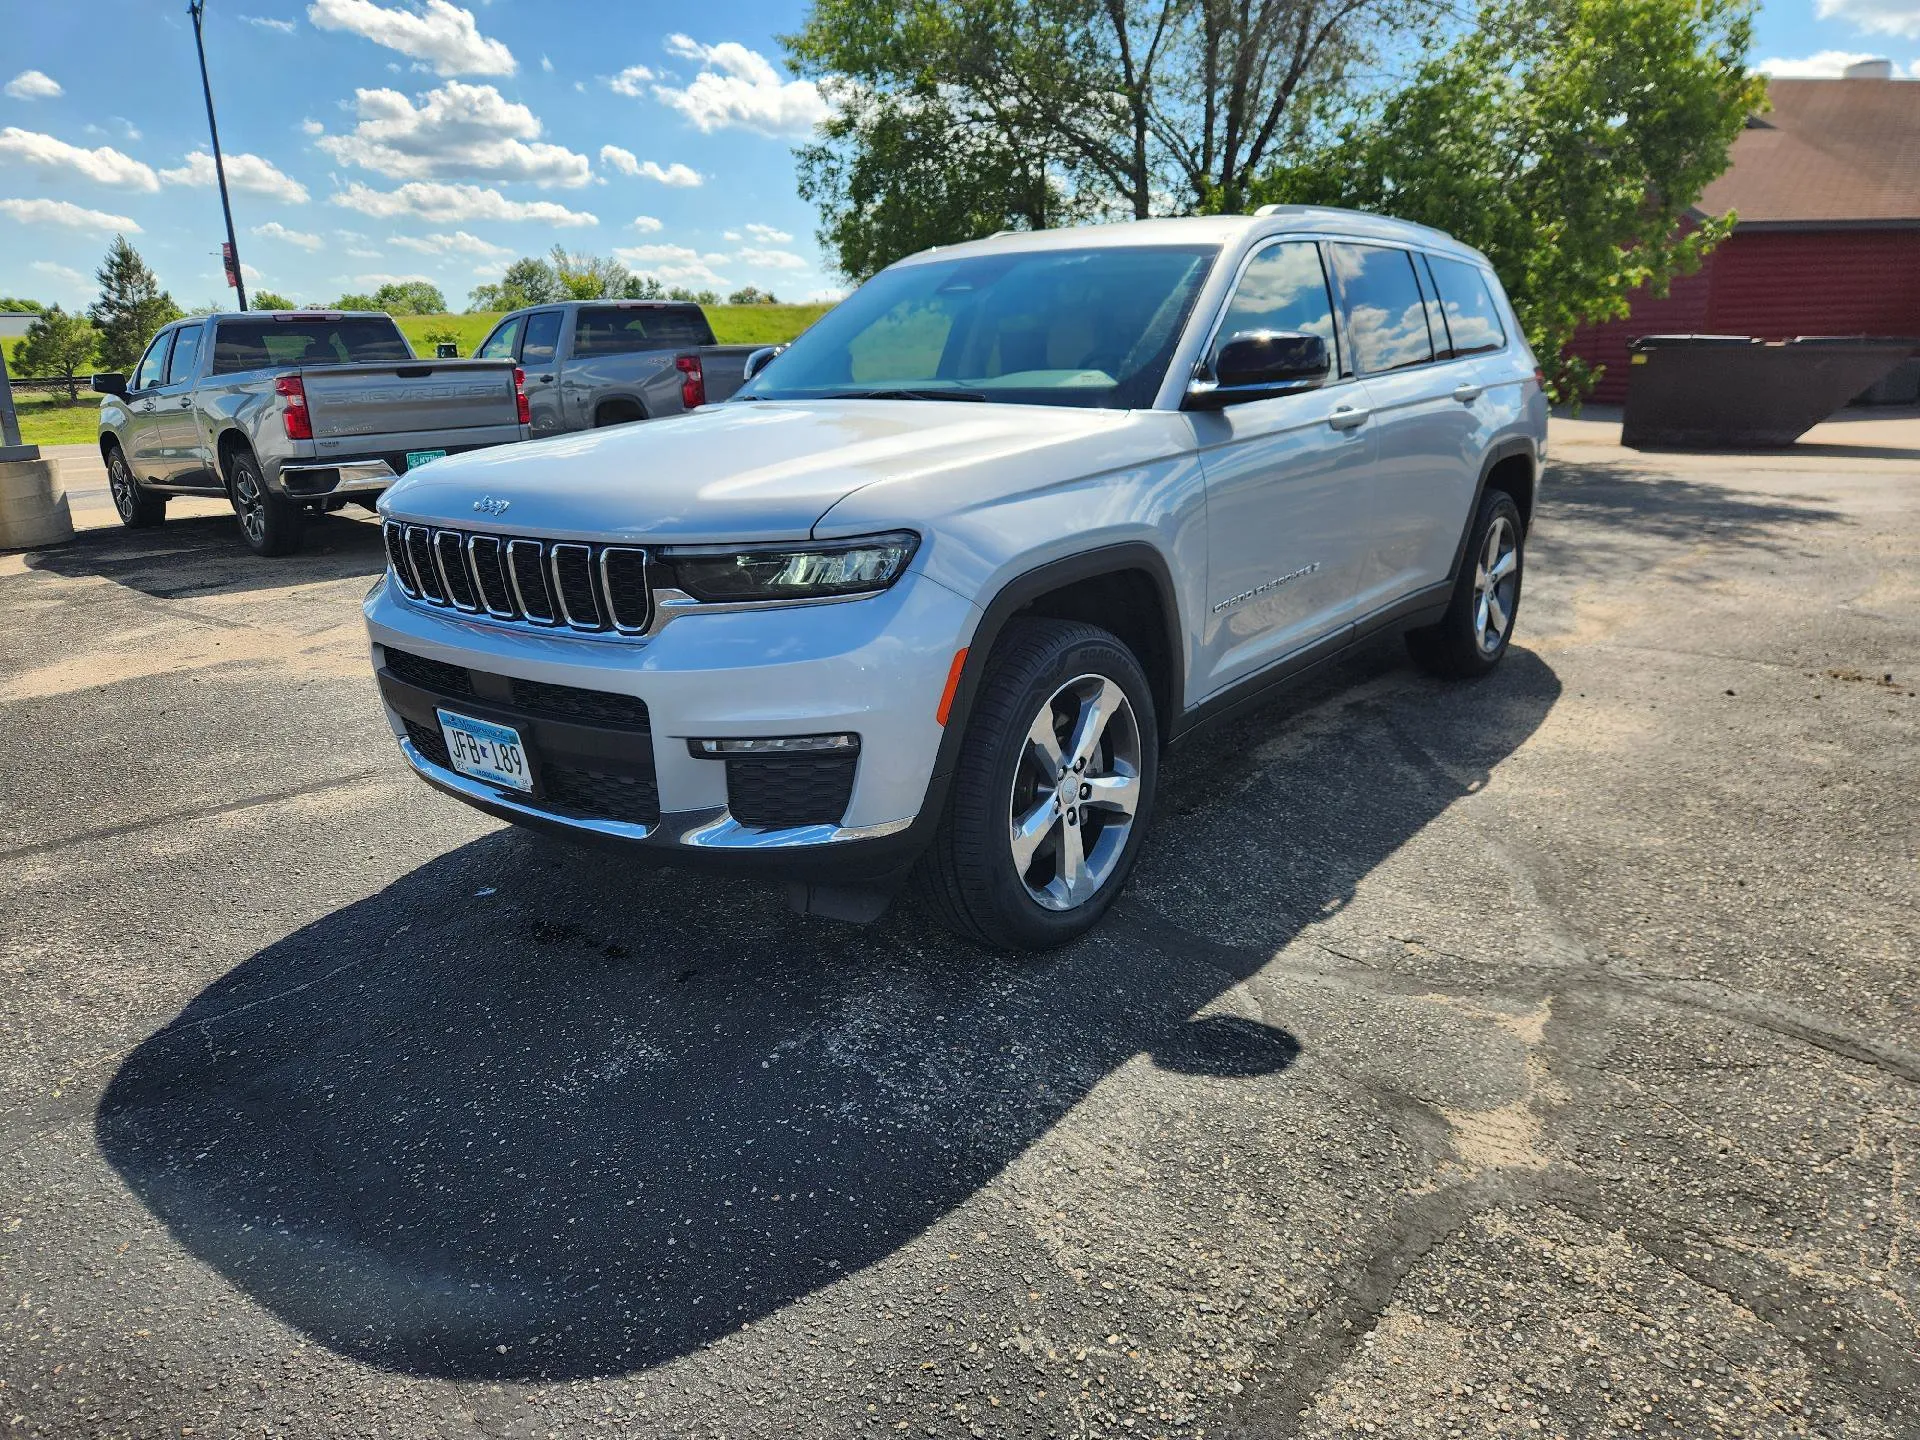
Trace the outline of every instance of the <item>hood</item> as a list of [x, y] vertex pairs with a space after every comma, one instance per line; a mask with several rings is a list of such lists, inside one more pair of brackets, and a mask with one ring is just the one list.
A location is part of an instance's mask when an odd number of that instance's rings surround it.
[[858, 490], [885, 481], [924, 480], [1058, 446], [1083, 454], [1082, 441], [1126, 428], [1128, 411], [968, 402], [860, 401], [733, 402], [683, 416], [474, 451], [431, 462], [392, 485], [381, 508], [393, 516], [476, 530], [557, 538], [681, 542], [800, 539], [833, 506]]

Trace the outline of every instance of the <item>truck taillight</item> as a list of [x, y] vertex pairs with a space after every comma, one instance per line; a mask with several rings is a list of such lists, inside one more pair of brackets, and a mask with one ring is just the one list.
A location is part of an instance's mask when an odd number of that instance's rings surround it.
[[682, 374], [682, 393], [683, 407], [690, 411], [703, 405], [706, 401], [702, 363], [698, 355], [683, 355], [676, 358], [676, 367]]
[[513, 373], [516, 397], [518, 424], [530, 425], [530, 404], [525, 385], [525, 377], [523, 368], [516, 367]]
[[292, 440], [312, 440], [313, 434], [310, 413], [307, 408], [303, 380], [299, 375], [282, 375], [275, 380], [275, 393], [285, 401], [282, 416], [286, 437]]

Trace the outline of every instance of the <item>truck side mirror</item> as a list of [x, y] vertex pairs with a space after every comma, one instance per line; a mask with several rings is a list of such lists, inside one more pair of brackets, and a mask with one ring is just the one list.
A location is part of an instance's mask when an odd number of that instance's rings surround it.
[[123, 398], [127, 391], [127, 376], [120, 372], [101, 372], [92, 374], [89, 388], [94, 392]]
[[785, 345], [762, 347], [751, 352], [746, 359], [743, 371], [743, 383], [752, 380], [764, 370], [786, 347]]
[[1211, 363], [1213, 380], [1196, 379], [1189, 384], [1184, 408], [1210, 410], [1232, 404], [1315, 388], [1324, 383], [1332, 367], [1325, 338], [1309, 333], [1262, 330], [1237, 332], [1217, 346]]
[[436, 342], [435, 359], [452, 359], [459, 358], [459, 347], [457, 342], [447, 341]]

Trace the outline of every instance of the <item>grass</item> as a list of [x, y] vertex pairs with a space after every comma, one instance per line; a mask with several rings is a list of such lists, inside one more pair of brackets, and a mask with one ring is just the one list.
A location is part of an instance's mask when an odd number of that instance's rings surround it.
[[[826, 304], [705, 307], [719, 344], [775, 344], [788, 342], [832, 307]], [[427, 338], [429, 334], [453, 334], [463, 356], [472, 356], [500, 318], [499, 312], [395, 317], [418, 355], [432, 356], [434, 343]]]
[[23, 443], [43, 445], [94, 443], [98, 427], [99, 396], [90, 394], [83, 389], [81, 400], [70, 403], [63, 394], [56, 398], [35, 392], [24, 393], [16, 392], [15, 399]]

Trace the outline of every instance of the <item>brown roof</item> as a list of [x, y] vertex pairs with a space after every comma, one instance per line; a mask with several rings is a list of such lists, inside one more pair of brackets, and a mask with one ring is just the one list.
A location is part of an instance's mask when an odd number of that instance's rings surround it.
[[1920, 82], [1871, 79], [1774, 79], [1768, 87], [1773, 109], [1752, 121], [1735, 142], [1730, 169], [1707, 187], [1696, 209], [1708, 215], [1736, 211], [1741, 224], [1920, 221]]

